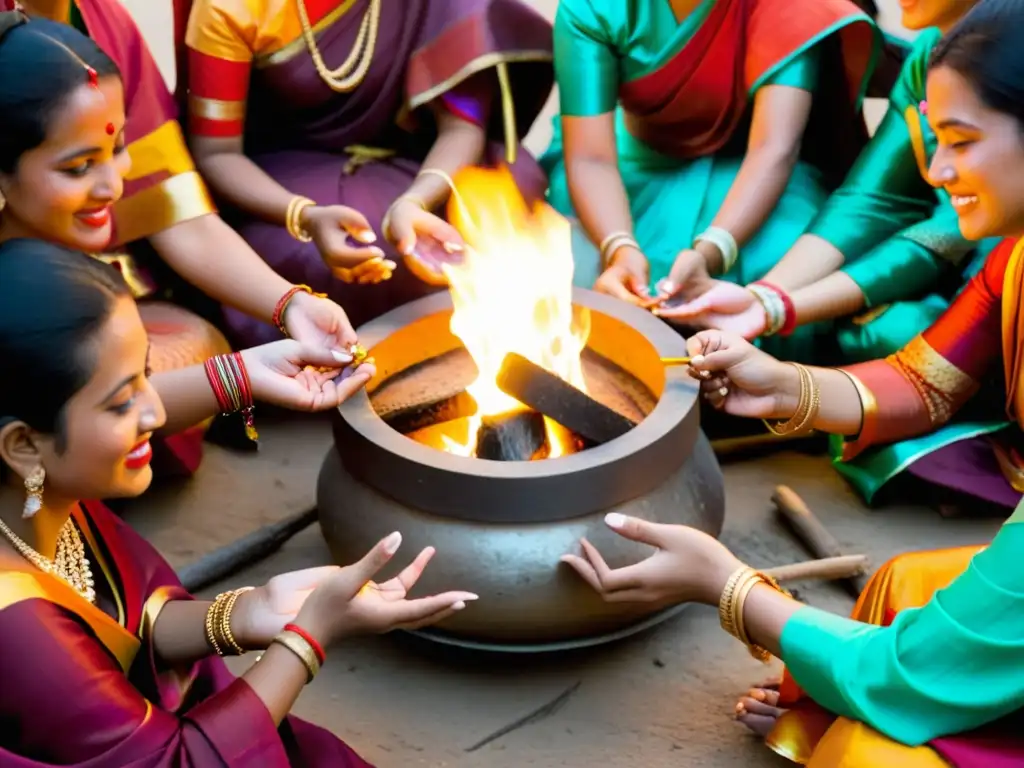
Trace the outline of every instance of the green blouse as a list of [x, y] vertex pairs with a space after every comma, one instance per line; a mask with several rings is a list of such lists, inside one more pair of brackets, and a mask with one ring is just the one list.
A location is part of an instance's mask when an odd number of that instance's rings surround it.
[[965, 573], [920, 608], [901, 611], [888, 628], [864, 624], [806, 607], [801, 609], [787, 622], [781, 638], [782, 656], [795, 680], [818, 704], [839, 715], [861, 721], [901, 743], [918, 746], [935, 738], [970, 731], [1024, 707], [1024, 501], [987, 548], [975, 556]]
[[[619, 85], [649, 74], [663, 66], [684, 48], [707, 17], [717, 0], [705, 0], [683, 21], [677, 21], [667, 0], [560, 0], [554, 26], [554, 52], [556, 76], [559, 89], [561, 115], [575, 117], [595, 116], [613, 111], [617, 106]], [[816, 88], [819, 68], [818, 49], [812, 45], [777, 66], [751, 88], [751, 92], [766, 84], [788, 86], [812, 91]]]

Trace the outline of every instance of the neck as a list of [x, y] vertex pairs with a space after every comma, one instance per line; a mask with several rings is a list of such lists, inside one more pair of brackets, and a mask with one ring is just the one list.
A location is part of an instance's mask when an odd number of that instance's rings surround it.
[[[29, 546], [44, 557], [52, 560], [55, 555], [61, 531], [78, 502], [75, 501], [44, 498], [43, 506], [35, 515], [27, 519], [23, 517], [24, 495], [13, 489], [5, 489], [0, 495], [0, 517], [10, 530]], [[4, 537], [0, 538], [9, 548], [15, 549], [12, 543]]]
[[71, 7], [71, 0], [21, 0], [21, 4], [29, 16], [42, 17], [61, 22], [66, 22], [69, 20]]

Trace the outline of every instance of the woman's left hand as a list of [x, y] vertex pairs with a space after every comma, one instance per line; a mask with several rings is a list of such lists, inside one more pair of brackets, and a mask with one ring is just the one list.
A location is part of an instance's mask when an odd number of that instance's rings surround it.
[[[706, 259], [699, 251], [692, 249], [685, 249], [678, 254], [668, 276], [659, 282], [656, 287], [658, 297], [664, 302], [674, 301], [690, 301], [705, 293], [715, 285], [708, 273]], [[662, 315], [660, 307], [656, 314]]]
[[289, 302], [284, 314], [283, 322], [291, 338], [304, 344], [325, 349], [344, 351], [357, 342], [357, 336], [344, 310], [336, 303], [326, 298], [316, 296], [303, 291], [294, 295]]
[[286, 573], [271, 578], [266, 584], [241, 594], [232, 609], [231, 624], [232, 633], [240, 644], [248, 650], [266, 649], [287, 623], [293, 622], [309, 595], [320, 585], [340, 571], [339, 566], [324, 566]]
[[413, 200], [399, 199], [392, 207], [388, 215], [384, 234], [402, 256], [405, 264], [418, 278], [431, 285], [447, 285], [448, 281], [442, 266], [447, 263], [457, 263], [465, 247], [463, 239], [455, 227], [434, 214], [421, 208]]
[[615, 569], [609, 567], [598, 550], [586, 539], [581, 539], [582, 555], [567, 554], [560, 559], [569, 565], [608, 602], [638, 602], [666, 604], [694, 601], [717, 605], [728, 577], [743, 565], [724, 545], [712, 537], [691, 527], [653, 523], [611, 512], [605, 518], [606, 525], [622, 537], [656, 547], [656, 551], [648, 558], [636, 564]]
[[353, 370], [351, 366], [352, 358], [348, 353], [307, 345], [289, 339], [248, 349], [241, 352], [251, 384], [254, 399], [298, 411], [323, 411], [336, 407], [364, 386], [376, 372], [372, 364], [365, 363]]

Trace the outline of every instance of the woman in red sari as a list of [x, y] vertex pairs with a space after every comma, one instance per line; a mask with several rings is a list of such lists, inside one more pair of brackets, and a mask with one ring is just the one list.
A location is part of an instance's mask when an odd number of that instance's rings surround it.
[[[348, 636], [430, 624], [465, 606], [475, 595], [458, 591], [410, 601], [405, 597], [434, 552], [427, 549], [394, 578], [379, 584], [371, 580], [390, 561], [401, 543], [400, 533], [391, 534], [354, 566], [316, 568], [277, 576], [261, 587], [224, 593], [212, 603], [191, 598], [158, 553], [101, 504], [80, 499], [138, 496], [151, 482], [149, 438], [166, 420], [164, 405], [147, 377], [150, 343], [124, 279], [103, 264], [42, 241], [22, 239], [0, 244], [0, 354], [20, 375], [0, 377], [0, 572], [0, 764], [8, 768], [62, 765], [146, 768], [189, 766], [362, 768], [368, 764], [330, 733], [287, 715], [297, 696], [327, 660], [325, 649]], [[264, 648], [261, 658], [239, 679], [229, 673], [219, 657]], [[191, 397], [208, 398], [209, 385], [201, 381]]]
[[[188, 29], [189, 133], [197, 164], [219, 199], [232, 207], [238, 231], [272, 268], [288, 280], [309, 284], [343, 304], [356, 326], [445, 283], [439, 263], [461, 247], [461, 238], [438, 215], [450, 192], [450, 177], [465, 166], [508, 161], [527, 197], [540, 198], [547, 184], [543, 174], [519, 143], [548, 97], [552, 84], [550, 24], [520, 0], [288, 0], [194, 0]], [[267, 328], [229, 309], [226, 316], [232, 330], [249, 345], [265, 341]]]

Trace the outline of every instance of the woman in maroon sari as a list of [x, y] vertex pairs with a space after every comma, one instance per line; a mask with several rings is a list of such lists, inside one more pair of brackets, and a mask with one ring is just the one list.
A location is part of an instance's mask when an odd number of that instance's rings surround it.
[[[145, 768], [218, 765], [242, 768], [300, 766], [362, 767], [369, 765], [330, 733], [287, 715], [294, 701], [325, 660], [324, 647], [349, 636], [433, 623], [476, 597], [459, 591], [410, 601], [405, 597], [434, 552], [429, 548], [395, 578], [377, 585], [372, 579], [397, 551], [402, 536], [392, 533], [354, 566], [317, 568], [277, 576], [259, 588], [222, 593], [213, 603], [192, 599], [157, 552], [103, 506], [83, 499], [138, 496], [151, 482], [149, 438], [166, 420], [164, 406], [147, 375], [149, 344], [135, 304], [122, 277], [103, 264], [42, 241], [22, 239], [0, 244], [0, 354], [20, 375], [0, 377], [0, 574], [0, 764], [8, 768], [66, 765]], [[267, 649], [241, 678], [234, 679], [218, 657], [255, 649]], [[237, 377], [221, 376], [221, 383], [238, 382]]]
[[[448, 199], [451, 175], [464, 166], [507, 160], [527, 196], [540, 197], [546, 186], [544, 175], [518, 144], [546, 100], [552, 85], [550, 24], [518, 0], [405, 0], [399, 4], [374, 0], [194, 0], [188, 31], [189, 131], [197, 164], [215, 193], [239, 212], [234, 222], [247, 241], [282, 277], [312, 286], [342, 304], [356, 326], [445, 282], [438, 263], [462, 246], [458, 234], [434, 213]], [[228, 323], [246, 344], [263, 342], [270, 329], [228, 309]]]

